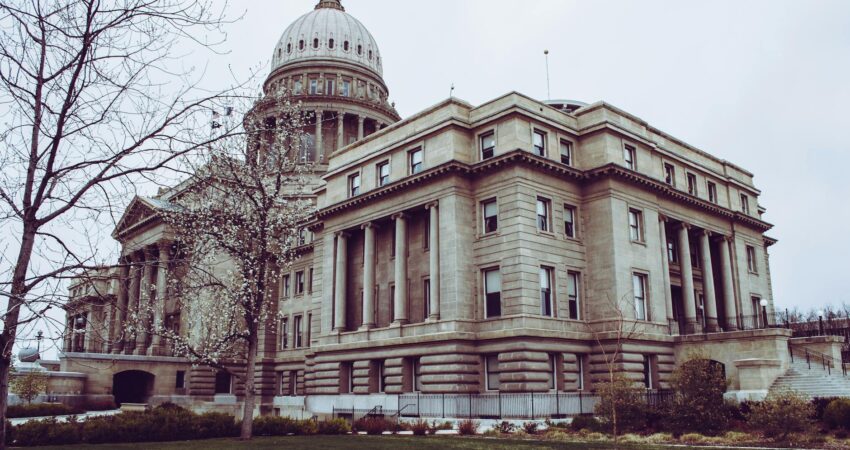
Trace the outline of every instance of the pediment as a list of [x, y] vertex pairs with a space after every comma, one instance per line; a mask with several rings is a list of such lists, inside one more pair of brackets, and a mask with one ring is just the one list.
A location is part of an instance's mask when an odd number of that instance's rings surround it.
[[145, 223], [149, 222], [158, 216], [157, 210], [158, 206], [156, 201], [144, 197], [136, 196], [127, 207], [112, 234], [112, 237], [122, 242], [122, 237], [127, 235], [132, 230]]

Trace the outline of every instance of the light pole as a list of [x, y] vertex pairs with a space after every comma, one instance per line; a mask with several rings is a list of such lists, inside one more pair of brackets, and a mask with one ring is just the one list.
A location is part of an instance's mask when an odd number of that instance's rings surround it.
[[823, 319], [824, 311], [825, 310], [821, 309], [817, 311], [817, 312], [819, 323], [819, 335], [823, 335], [824, 334], [824, 330]]

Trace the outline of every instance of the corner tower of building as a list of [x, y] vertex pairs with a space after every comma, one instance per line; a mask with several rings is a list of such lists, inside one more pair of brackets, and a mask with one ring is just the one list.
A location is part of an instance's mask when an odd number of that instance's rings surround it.
[[339, 0], [322, 0], [315, 6], [314, 10], [300, 17], [285, 29], [274, 49], [270, 73], [263, 85], [265, 98], [254, 111], [267, 121], [274, 120], [277, 108], [276, 100], [283, 93], [287, 93], [304, 105], [304, 109], [315, 114], [307, 128], [307, 157], [318, 163], [319, 168], [323, 168], [332, 153], [401, 119], [393, 106], [388, 101], [388, 90], [383, 79], [382, 61], [377, 42], [362, 23], [347, 13]]

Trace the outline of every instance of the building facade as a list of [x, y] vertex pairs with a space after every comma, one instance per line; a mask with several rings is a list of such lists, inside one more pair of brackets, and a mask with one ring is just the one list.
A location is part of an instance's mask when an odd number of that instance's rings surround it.
[[[260, 411], [330, 413], [333, 408], [392, 404], [397, 394], [590, 392], [612, 369], [651, 389], [667, 388], [673, 367], [696, 349], [723, 363], [733, 391], [763, 390], [785, 368], [789, 331], [768, 328], [773, 309], [768, 252], [771, 244], [752, 173], [679, 140], [631, 114], [606, 103], [544, 102], [513, 92], [476, 107], [453, 97], [402, 120], [388, 100], [380, 53], [373, 36], [336, 1], [324, 0], [288, 27], [274, 49], [271, 72], [263, 87], [268, 97], [251, 112], [270, 124], [276, 122], [274, 94], [284, 88], [316, 115], [308, 130], [307, 158], [317, 163], [317, 214], [294, 267], [277, 282], [279, 322], [268, 326], [261, 340], [257, 379], [262, 395]], [[181, 331], [181, 307], [168, 291], [166, 279], [179, 276], [173, 237], [156, 214], [170, 199], [168, 191], [152, 198], [134, 198], [113, 234], [123, 247], [119, 265], [105, 269], [104, 285], [92, 296], [88, 281], [73, 285], [62, 371], [88, 374], [84, 395], [114, 395], [117, 401], [155, 402], [169, 400], [205, 409], [238, 403], [241, 386], [225, 374], [191, 366], [158, 337], [121, 329], [138, 304], [156, 304], [154, 323]]]

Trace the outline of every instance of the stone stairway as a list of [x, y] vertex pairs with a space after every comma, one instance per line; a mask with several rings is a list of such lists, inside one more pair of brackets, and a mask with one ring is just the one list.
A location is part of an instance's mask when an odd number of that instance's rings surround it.
[[804, 358], [795, 357], [794, 361], [786, 373], [775, 380], [769, 391], [773, 393], [785, 389], [791, 389], [808, 398], [821, 397], [850, 397], [850, 371], [848, 376], [844, 376], [840, 368], [833, 367], [830, 374], [820, 362], [811, 361], [810, 367]]

